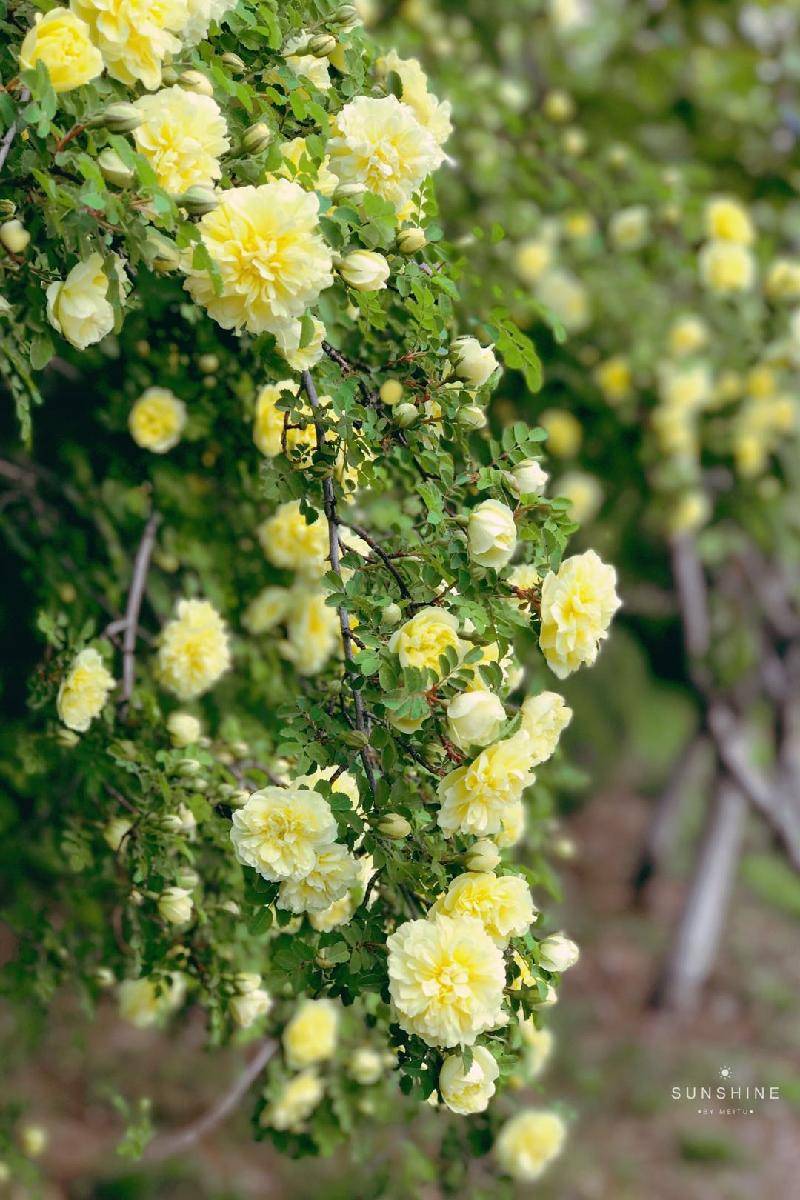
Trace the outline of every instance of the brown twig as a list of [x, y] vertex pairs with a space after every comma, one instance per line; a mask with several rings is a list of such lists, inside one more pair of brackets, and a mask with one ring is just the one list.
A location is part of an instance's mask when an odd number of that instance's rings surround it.
[[[335, 493], [332, 475], [328, 472], [323, 480], [323, 496], [325, 516], [328, 522], [329, 542], [329, 553], [331, 568], [337, 575], [341, 574], [340, 559], [339, 520], [337, 514]], [[309, 371], [304, 371], [302, 375], [303, 385], [312, 408], [318, 449], [324, 445], [325, 431], [320, 413], [319, 398]], [[349, 663], [354, 662], [353, 637], [347, 610], [340, 606], [338, 612], [345, 660]], [[369, 724], [360, 692], [355, 686], [351, 686], [354, 704], [356, 729], [368, 740], [369, 734]], [[371, 747], [367, 744], [362, 749], [361, 756], [368, 782], [373, 796], [378, 788], [373, 764]]]
[[274, 1055], [277, 1047], [275, 1042], [271, 1039], [264, 1042], [230, 1087], [206, 1113], [176, 1132], [161, 1135], [152, 1140], [143, 1153], [143, 1162], [156, 1163], [186, 1152], [224, 1121], [240, 1104], [252, 1085]]
[[135, 556], [132, 577], [125, 614], [125, 625], [123, 641], [123, 675], [121, 701], [126, 706], [130, 700], [135, 680], [135, 656], [138, 621], [151, 557], [157, 530], [161, 520], [160, 514], [154, 512], [147, 521]]
[[391, 558], [374, 538], [362, 527], [345, 520], [339, 519], [339, 524], [351, 529], [355, 534], [364, 540], [378, 557], [395, 580], [403, 598], [410, 598], [410, 592], [406, 583], [402, 576], [391, 560]]

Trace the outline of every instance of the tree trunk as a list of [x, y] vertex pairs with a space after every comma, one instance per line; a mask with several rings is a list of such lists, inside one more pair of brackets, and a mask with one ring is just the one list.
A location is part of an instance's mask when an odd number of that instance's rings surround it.
[[697, 856], [693, 876], [667, 962], [654, 995], [654, 1006], [681, 1012], [689, 1011], [696, 1007], [717, 955], [729, 899], [737, 868], [745, 824], [747, 804], [744, 794], [724, 775], [718, 781], [706, 829]]

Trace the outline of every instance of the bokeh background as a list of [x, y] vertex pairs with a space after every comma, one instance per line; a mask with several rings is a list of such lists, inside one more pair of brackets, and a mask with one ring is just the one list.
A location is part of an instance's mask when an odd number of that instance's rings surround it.
[[[794, 419], [758, 425], [759, 469], [743, 469], [757, 369], [772, 371], [775, 396], [796, 405], [797, 363], [790, 341], [792, 307], [759, 290], [722, 296], [698, 281], [704, 207], [714, 194], [736, 195], [754, 218], [759, 277], [767, 279], [776, 258], [796, 253], [800, 229], [800, 164], [797, 157], [800, 5], [620, 0], [475, 0], [388, 5], [362, 0], [363, 16], [387, 47], [419, 56], [437, 92], [453, 101], [452, 163], [440, 173], [441, 226], [463, 246], [465, 307], [491, 325], [491, 276], [544, 355], [545, 387], [533, 398], [516, 372], [508, 371], [494, 401], [492, 421], [499, 426], [520, 414], [544, 423], [561, 470], [557, 491], [571, 496], [589, 543], [618, 566], [625, 606], [597, 668], [564, 689], [577, 714], [567, 736], [568, 758], [582, 768], [562, 779], [559, 837], [564, 924], [583, 947], [579, 966], [568, 974], [552, 1022], [557, 1044], [538, 1088], [566, 1099], [577, 1119], [568, 1151], [535, 1192], [553, 1200], [699, 1200], [795, 1193], [800, 1175], [800, 881], [776, 832], [747, 805], [709, 969], [687, 1004], [663, 985], [697, 868], [698, 845], [709, 826], [716, 749], [706, 737], [696, 754], [688, 750], [709, 716], [708, 688], [687, 650], [673, 571], [676, 539], [690, 538], [710, 581], [712, 687], [758, 725], [754, 755], [769, 764], [769, 699], [756, 669], [765, 651], [747, 635], [757, 621], [759, 599], [726, 571], [748, 551], [781, 579], [785, 604], [794, 612], [798, 593], [797, 450]], [[118, 1155], [120, 1132], [137, 1114], [120, 1112], [120, 1097], [153, 1096], [160, 1126], [180, 1126], [210, 1105], [238, 1070], [237, 1054], [205, 1053], [200, 1025], [170, 1037], [122, 1024], [110, 1003], [89, 1029], [76, 1002], [65, 996], [35, 1033], [39, 1053], [23, 1070], [9, 1063], [4, 1091], [20, 1096], [49, 1137], [43, 1156], [47, 1197], [75, 1200], [228, 1200], [446, 1195], [447, 1182], [418, 1150], [432, 1139], [429, 1113], [354, 1149], [355, 1161], [288, 1162], [248, 1140], [245, 1113], [236, 1113], [189, 1155], [149, 1169]], [[665, 403], [665, 374], [698, 366], [712, 373], [691, 455], [671, 454], [653, 433], [652, 411]], [[779, 1087], [780, 1100], [755, 1104], [752, 1114], [705, 1114], [675, 1089], [717, 1083]], [[24, 678], [38, 651], [19, 636], [21, 596], [4, 596], [4, 661], [15, 663], [5, 698], [21, 703]], [[705, 341], [684, 357], [666, 333], [680, 314], [695, 315], [706, 329]], [[617, 213], [645, 208], [645, 232], [637, 245], [612, 232]], [[725, 371], [740, 376], [739, 393], [719, 400]], [[624, 357], [629, 375], [601, 376], [600, 366]], [[777, 649], [785, 657], [797, 634], [789, 629]], [[477, 1164], [473, 1195], [489, 1196]]]

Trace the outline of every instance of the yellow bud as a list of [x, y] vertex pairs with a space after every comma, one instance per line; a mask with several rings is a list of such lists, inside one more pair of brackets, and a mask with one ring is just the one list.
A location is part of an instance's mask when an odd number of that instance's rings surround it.
[[135, 172], [130, 167], [126, 166], [115, 150], [107, 146], [98, 156], [97, 162], [103, 176], [109, 182], [119, 187], [126, 187], [134, 180]]
[[385, 836], [394, 840], [401, 840], [407, 837], [411, 832], [412, 827], [406, 818], [398, 813], [388, 813], [379, 821], [378, 826], [379, 831]]
[[30, 241], [30, 235], [19, 219], [13, 219], [0, 225], [0, 240], [8, 251], [12, 254], [23, 254]]
[[427, 242], [425, 230], [418, 226], [409, 226], [399, 232], [397, 239], [398, 250], [402, 253], [408, 255], [414, 254], [423, 249]]
[[252, 154], [258, 154], [267, 148], [270, 143], [272, 135], [270, 128], [265, 122], [257, 122], [248, 128], [244, 133], [242, 137], [242, 146], [245, 151]]
[[399, 381], [393, 378], [385, 381], [379, 389], [379, 393], [381, 401], [389, 406], [393, 406], [399, 403], [403, 396], [404, 392], [403, 388]]
[[181, 87], [192, 92], [209, 97], [213, 97], [213, 86], [208, 78], [202, 72], [191, 69], [181, 73], [178, 80]]

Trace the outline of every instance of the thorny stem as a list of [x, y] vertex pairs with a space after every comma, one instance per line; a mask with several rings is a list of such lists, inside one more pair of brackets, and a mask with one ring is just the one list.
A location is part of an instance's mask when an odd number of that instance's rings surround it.
[[340, 520], [339, 524], [351, 529], [355, 534], [364, 540], [378, 557], [395, 580], [403, 598], [410, 598], [410, 592], [404, 579], [391, 560], [391, 556], [386, 553], [375, 539], [363, 528], [348, 521]]
[[[327, 473], [323, 480], [323, 497], [325, 514], [328, 524], [330, 565], [335, 574], [340, 574], [340, 555], [339, 522], [332, 473]], [[356, 687], [351, 685], [354, 703], [356, 728], [368, 741], [361, 751], [361, 757], [372, 795], [376, 795], [377, 783], [372, 757], [373, 752], [368, 743], [369, 733], [369, 724], [360, 692]], [[318, 449], [323, 446], [325, 433], [320, 413], [319, 400], [314, 383], [309, 372], [305, 370], [302, 374], [303, 385], [312, 408]], [[347, 610], [340, 606], [338, 612], [342, 638], [344, 656], [347, 663], [354, 663], [353, 636]]]
[[125, 615], [125, 624], [123, 642], [123, 676], [121, 700], [124, 705], [128, 703], [132, 694], [135, 678], [135, 657], [138, 621], [151, 557], [157, 530], [161, 520], [160, 514], [154, 512], [147, 521], [135, 557], [132, 578]]

